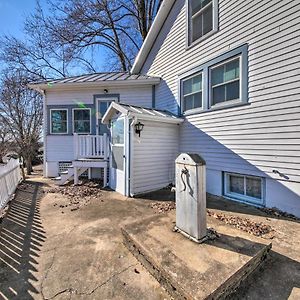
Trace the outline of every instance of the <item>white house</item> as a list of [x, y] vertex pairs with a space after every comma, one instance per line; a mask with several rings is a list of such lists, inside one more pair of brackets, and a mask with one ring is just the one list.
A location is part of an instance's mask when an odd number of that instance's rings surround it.
[[[75, 178], [88, 167], [95, 167], [89, 176], [97, 175], [96, 167], [110, 167], [109, 185], [125, 195], [132, 195], [160, 188], [174, 181], [174, 159], [179, 152], [199, 153], [207, 162], [207, 192], [260, 206], [275, 207], [300, 216], [300, 28], [300, 5], [299, 1], [283, 0], [262, 1], [194, 0], [164, 0], [152, 27], [137, 57], [130, 74], [120, 73], [108, 73], [87, 75], [31, 85], [45, 94], [44, 112], [45, 118], [45, 176], [56, 176], [68, 165], [76, 166]], [[109, 151], [102, 136], [110, 131], [101, 121], [110, 124], [112, 137]], [[65, 179], [73, 174], [69, 169], [69, 175], [64, 175]]]

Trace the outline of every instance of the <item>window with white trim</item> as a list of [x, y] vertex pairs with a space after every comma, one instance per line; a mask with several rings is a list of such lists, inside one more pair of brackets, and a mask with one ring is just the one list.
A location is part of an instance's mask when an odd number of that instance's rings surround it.
[[246, 44], [223, 54], [190, 70], [179, 76], [180, 100], [181, 113], [185, 115], [205, 112], [211, 110], [221, 109], [238, 105], [242, 105], [248, 103], [248, 46]]
[[51, 134], [67, 134], [68, 132], [68, 110], [66, 109], [52, 109], [50, 110], [51, 130]]
[[210, 68], [211, 84], [210, 90], [211, 94], [211, 106], [216, 105], [227, 101], [240, 100], [240, 57], [237, 57], [218, 65]]
[[182, 89], [183, 93], [182, 98], [183, 96], [183, 110], [185, 111], [197, 108], [201, 108], [202, 106], [202, 73], [198, 74], [193, 76], [193, 77], [183, 80], [182, 85]]
[[189, 45], [197, 41], [202, 39], [210, 33], [215, 32], [217, 28], [217, 0], [188, 0], [188, 18], [189, 30], [188, 28]]
[[228, 196], [233, 198], [255, 203], [262, 204], [264, 196], [264, 182], [263, 178], [254, 176], [246, 175], [231, 173], [225, 173], [224, 180], [225, 178], [224, 187], [224, 192], [225, 196]]
[[87, 134], [91, 133], [91, 109], [87, 108], [76, 108], [74, 109], [73, 110], [73, 132], [76, 133], [83, 134]]

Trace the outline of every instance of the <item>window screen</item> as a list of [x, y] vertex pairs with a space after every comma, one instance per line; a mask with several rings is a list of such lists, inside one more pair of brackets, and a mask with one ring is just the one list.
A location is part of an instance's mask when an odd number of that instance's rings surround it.
[[74, 132], [77, 133], [90, 133], [91, 129], [90, 114], [90, 109], [74, 109], [73, 116], [74, 128]]
[[185, 111], [196, 108], [202, 107], [202, 74], [199, 74], [189, 79], [183, 81], [183, 110]]
[[227, 101], [238, 99], [240, 98], [240, 58], [236, 58], [236, 59], [220, 65], [216, 67], [211, 67], [211, 85], [212, 101], [212, 105], [213, 105]]
[[263, 179], [259, 177], [238, 174], [234, 174], [226, 173], [225, 176], [225, 195], [231, 196], [233, 197], [255, 202], [257, 203], [262, 202], [263, 198]]
[[55, 110], [51, 110], [51, 133], [56, 134], [67, 134], [68, 132], [68, 122], [67, 118], [68, 118], [67, 114], [67, 110], [63, 109], [59, 109]]
[[208, 33], [213, 30], [213, 1], [211, 0], [190, 0], [190, 11], [189, 15], [190, 21], [189, 19], [190, 29], [190, 41], [193, 42], [200, 38]]

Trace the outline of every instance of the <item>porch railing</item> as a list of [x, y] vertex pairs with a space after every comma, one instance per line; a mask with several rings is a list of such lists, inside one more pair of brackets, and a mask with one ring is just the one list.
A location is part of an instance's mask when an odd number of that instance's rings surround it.
[[82, 135], [74, 134], [75, 159], [93, 158], [98, 159], [108, 159], [108, 144], [109, 146], [108, 138], [107, 134], [99, 135]]

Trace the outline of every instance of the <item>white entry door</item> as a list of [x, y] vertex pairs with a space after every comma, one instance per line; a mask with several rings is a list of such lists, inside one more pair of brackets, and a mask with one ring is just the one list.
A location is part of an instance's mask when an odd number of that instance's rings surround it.
[[119, 118], [111, 122], [111, 157], [110, 180], [110, 187], [125, 196], [125, 138], [125, 129], [124, 131], [125, 126], [124, 122], [125, 122], [124, 118]]

